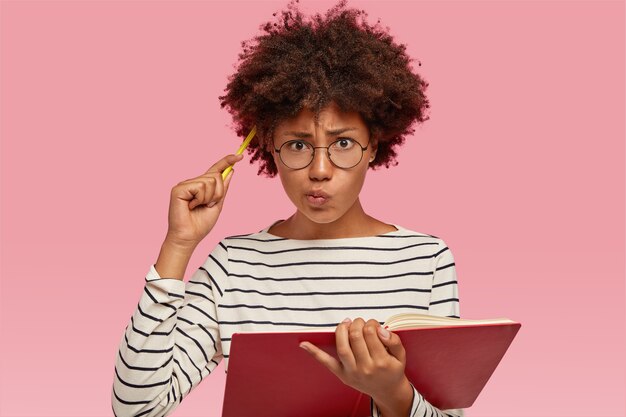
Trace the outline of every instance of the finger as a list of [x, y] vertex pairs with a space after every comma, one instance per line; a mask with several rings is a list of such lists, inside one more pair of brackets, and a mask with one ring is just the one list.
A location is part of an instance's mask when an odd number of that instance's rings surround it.
[[192, 210], [199, 205], [204, 204], [204, 200], [206, 195], [206, 186], [205, 182], [201, 181], [195, 181], [197, 182], [186, 183], [183, 189], [185, 194], [186, 198], [182, 197], [189, 202], [189, 209]]
[[208, 169], [204, 174], [213, 172], [220, 173], [225, 170], [228, 166], [233, 165], [238, 162], [243, 158], [243, 154], [237, 155], [231, 154], [226, 156], [218, 161]]
[[209, 178], [215, 178], [220, 175], [219, 173], [211, 172], [205, 172], [205, 173], [199, 176], [182, 181], [178, 184], [182, 184], [195, 182], [200, 181], [204, 181]]
[[338, 377], [341, 377], [342, 373], [342, 367], [340, 363], [334, 358], [330, 355], [316, 346], [308, 342], [301, 342], [300, 347], [307, 351], [310, 355], [334, 374]]
[[218, 183], [219, 180], [213, 177], [198, 177], [194, 179], [185, 181], [179, 184], [184, 186], [184, 190], [189, 197], [193, 197], [189, 201], [189, 207], [192, 211], [195, 207], [207, 205], [212, 208], [211, 203], [215, 201], [220, 201], [216, 195], [219, 191], [220, 183]]
[[207, 204], [210, 208], [217, 204], [221, 202], [222, 198], [224, 195], [224, 188], [223, 181], [219, 176], [210, 178], [211, 182], [213, 186], [213, 196], [207, 196], [208, 201]]
[[371, 361], [371, 357], [363, 334], [363, 328], [366, 322], [361, 318], [357, 318], [352, 322], [348, 331], [350, 344], [354, 355], [357, 367], [370, 365]]
[[[406, 353], [401, 341], [400, 337], [396, 334], [385, 329], [379, 326], [378, 334], [379, 333], [382, 344], [388, 348], [390, 354], [403, 363], [406, 363]], [[388, 338], [385, 337], [385, 331], [388, 332]]]
[[215, 187], [215, 180], [203, 178], [199, 178], [195, 181], [186, 184], [187, 187], [192, 186], [196, 186], [198, 191], [195, 195], [190, 205], [190, 210], [198, 206], [203, 206], [209, 204], [214, 193]]
[[377, 321], [372, 319], [368, 320], [363, 329], [364, 336], [370, 355], [374, 359], [381, 359], [387, 357], [389, 354], [385, 346], [381, 341], [378, 334], [378, 328], [380, 327], [380, 323]]
[[224, 185], [224, 192], [227, 193], [230, 185], [231, 179], [234, 174], [234, 169], [228, 173], [226, 177], [223, 181]]
[[349, 318], [338, 324], [335, 332], [336, 348], [338, 356], [344, 368], [348, 371], [354, 371], [356, 368], [356, 361], [349, 340], [349, 330], [351, 322]]
[[224, 203], [226, 196], [228, 192], [229, 185], [234, 172], [234, 170], [232, 170], [232, 171], [228, 173], [226, 178], [223, 181], [223, 196], [219, 201], [217, 205], [220, 209], [221, 209]]

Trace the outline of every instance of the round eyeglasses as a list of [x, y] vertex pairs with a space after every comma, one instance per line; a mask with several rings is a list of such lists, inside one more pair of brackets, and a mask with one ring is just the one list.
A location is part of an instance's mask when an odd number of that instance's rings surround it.
[[316, 149], [321, 148], [326, 149], [328, 157], [332, 164], [339, 168], [348, 169], [358, 165], [362, 159], [364, 151], [367, 150], [368, 146], [363, 147], [355, 140], [348, 138], [341, 138], [326, 147], [315, 147], [311, 144], [302, 140], [291, 140], [282, 144], [279, 149], [275, 148], [283, 164], [292, 169], [302, 169], [306, 167], [313, 161]]

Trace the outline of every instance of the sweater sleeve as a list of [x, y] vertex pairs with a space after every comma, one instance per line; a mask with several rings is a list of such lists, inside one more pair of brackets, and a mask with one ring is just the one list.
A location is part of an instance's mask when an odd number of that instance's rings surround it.
[[214, 370], [223, 358], [219, 335], [216, 308], [222, 294], [218, 284], [227, 275], [226, 268], [228, 259], [226, 247], [220, 242], [201, 267], [196, 270], [187, 283], [181, 280], [159, 276], [153, 264], [149, 268], [140, 300], [126, 328], [117, 353], [111, 398], [113, 412], [116, 417], [128, 416], [145, 417], [165, 416], [171, 413], [190, 392], [209, 374]]
[[[435, 261], [430, 302], [428, 312], [429, 315], [460, 318], [458, 291], [458, 286], [454, 258], [446, 243], [440, 239], [435, 257]], [[453, 416], [464, 417], [464, 409], [455, 409], [441, 410], [431, 404], [417, 391], [415, 387], [411, 384], [413, 388], [413, 399], [410, 412], [408, 417], [446, 417]], [[372, 400], [372, 413], [373, 417], [384, 417], [374, 402]]]

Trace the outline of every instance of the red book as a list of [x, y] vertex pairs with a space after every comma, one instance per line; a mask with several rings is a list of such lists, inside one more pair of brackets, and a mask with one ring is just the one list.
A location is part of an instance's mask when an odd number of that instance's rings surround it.
[[[287, 332], [262, 332], [236, 333], [232, 336], [222, 417], [268, 416], [277, 417], [319, 417], [340, 416], [363, 417], [371, 415], [370, 397], [344, 384], [333, 373], [298, 346], [303, 341], [311, 342], [337, 359], [334, 328], [322, 330], [307, 330]], [[506, 319], [478, 320], [457, 319], [415, 314], [403, 314], [391, 317], [385, 324], [400, 337], [407, 353], [406, 376], [427, 401], [441, 410], [467, 408], [473, 404], [504, 355], [522, 324]]]

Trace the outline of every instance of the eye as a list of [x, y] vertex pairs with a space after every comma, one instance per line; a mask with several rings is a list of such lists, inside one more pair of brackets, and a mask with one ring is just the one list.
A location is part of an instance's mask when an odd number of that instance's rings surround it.
[[297, 152], [304, 151], [308, 149], [307, 143], [303, 141], [295, 140], [294, 141], [290, 141], [286, 143], [286, 149], [293, 152]]
[[355, 142], [353, 139], [349, 138], [340, 138], [333, 144], [333, 148], [340, 150], [348, 150], [354, 147], [355, 146]]

